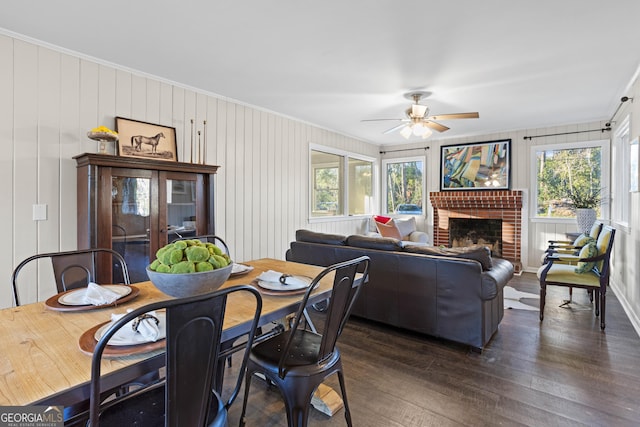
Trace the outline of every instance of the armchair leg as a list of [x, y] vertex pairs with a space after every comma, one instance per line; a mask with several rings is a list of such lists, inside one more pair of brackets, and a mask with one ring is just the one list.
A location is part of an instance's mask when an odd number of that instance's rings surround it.
[[540, 296], [539, 311], [540, 321], [543, 321], [544, 315], [544, 311], [546, 295], [546, 285], [541, 284], [540, 289]]
[[601, 304], [600, 311], [601, 311], [600, 316], [600, 324], [601, 330], [605, 330], [605, 317], [606, 297], [606, 290], [600, 292], [600, 297], [601, 301], [600, 306]]

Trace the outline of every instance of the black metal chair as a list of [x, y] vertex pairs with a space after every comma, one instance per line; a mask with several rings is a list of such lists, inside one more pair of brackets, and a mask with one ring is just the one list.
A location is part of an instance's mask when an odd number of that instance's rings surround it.
[[[111, 326], [97, 343], [92, 357], [91, 380], [90, 423], [91, 427], [102, 425], [112, 426], [139, 425], [147, 427], [162, 426], [176, 427], [221, 426], [227, 425], [227, 411], [238, 395], [242, 383], [250, 349], [252, 345], [262, 308], [261, 296], [254, 287], [243, 285], [224, 289], [208, 294], [153, 303], [130, 312]], [[143, 314], [166, 308], [166, 376], [161, 381], [134, 391], [120, 398], [101, 403], [101, 365], [106, 345], [115, 332]], [[221, 342], [223, 323], [228, 296], [234, 293], [244, 293], [255, 299], [255, 310], [246, 342], [244, 354], [235, 387], [226, 402], [215, 389], [219, 365], [228, 356], [221, 351]]]
[[[258, 373], [263, 374], [267, 379], [278, 387], [284, 398], [289, 426], [306, 426], [309, 408], [314, 391], [328, 377], [337, 372], [341, 390], [347, 424], [351, 426], [351, 417], [347, 399], [340, 352], [336, 345], [350, 314], [354, 302], [367, 279], [370, 261], [369, 257], [363, 256], [356, 259], [336, 264], [326, 268], [314, 279], [304, 296], [289, 331], [277, 335], [255, 345], [251, 351], [247, 368], [244, 400], [241, 418], [241, 427], [246, 424], [245, 413], [252, 377]], [[299, 328], [311, 293], [321, 279], [331, 272], [335, 272], [333, 289], [326, 312], [322, 334]], [[357, 278], [358, 272], [363, 275]]]
[[57, 293], [87, 286], [89, 282], [96, 282], [99, 256], [110, 256], [112, 261], [110, 265], [120, 274], [124, 284], [130, 285], [129, 272], [125, 261], [121, 254], [111, 249], [105, 248], [95, 248], [60, 252], [43, 253], [31, 256], [22, 261], [14, 270], [12, 274], [12, 282], [15, 305], [20, 306], [19, 291], [19, 276], [24, 267], [31, 263], [46, 259], [50, 259], [57, 291]]

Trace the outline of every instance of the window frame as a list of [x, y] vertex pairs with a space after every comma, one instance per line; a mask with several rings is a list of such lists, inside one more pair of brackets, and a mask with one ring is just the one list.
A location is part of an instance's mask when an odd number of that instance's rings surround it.
[[623, 172], [612, 176], [611, 207], [611, 221], [624, 227], [629, 226], [631, 200], [630, 187], [630, 174], [625, 172], [630, 170], [631, 142], [632, 144], [630, 116], [628, 114], [617, 128], [614, 134], [612, 144], [612, 170], [617, 170]]
[[[363, 214], [349, 215], [349, 159], [354, 159], [360, 161], [370, 162], [372, 169], [372, 196], [374, 209], [379, 204], [378, 185], [378, 159], [361, 154], [347, 151], [310, 142], [308, 155], [309, 167], [308, 177], [309, 181], [308, 186], [309, 191], [308, 206], [308, 223], [340, 221], [345, 219], [360, 218], [367, 217], [376, 212]], [[342, 157], [341, 169], [343, 174], [339, 179], [340, 190], [342, 191], [342, 196], [340, 201], [342, 205], [342, 214], [337, 215], [317, 216], [313, 216], [315, 177], [315, 169], [312, 160], [312, 152], [315, 151]]]
[[[427, 160], [426, 155], [417, 156], [383, 159], [381, 163], [381, 185], [380, 208], [381, 214], [390, 215], [407, 215], [426, 218], [427, 200], [428, 195], [426, 186], [427, 182]], [[422, 179], [422, 213], [418, 215], [404, 214], [397, 214], [394, 212], [388, 212], [387, 205], [388, 207], [387, 198], [387, 168], [388, 164], [399, 163], [418, 162], [419, 161], [423, 163]]]
[[600, 204], [601, 220], [608, 220], [610, 216], [609, 207], [608, 189], [610, 188], [611, 165], [610, 160], [610, 146], [611, 142], [608, 140], [594, 140], [548, 144], [532, 145], [530, 149], [530, 199], [529, 217], [531, 222], [550, 223], [567, 223], [576, 221], [575, 217], [570, 218], [537, 216], [537, 197], [538, 193], [537, 176], [537, 152], [542, 151], [570, 149], [585, 148], [595, 148], [599, 147], [601, 150], [601, 179], [600, 177], [602, 199]]

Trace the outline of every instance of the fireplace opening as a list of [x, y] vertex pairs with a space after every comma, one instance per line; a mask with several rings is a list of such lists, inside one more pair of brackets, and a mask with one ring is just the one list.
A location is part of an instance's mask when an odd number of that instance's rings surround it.
[[475, 245], [487, 246], [491, 251], [492, 256], [498, 257], [502, 257], [502, 219], [479, 219], [457, 218], [449, 218], [449, 243], [450, 247], [463, 247]]

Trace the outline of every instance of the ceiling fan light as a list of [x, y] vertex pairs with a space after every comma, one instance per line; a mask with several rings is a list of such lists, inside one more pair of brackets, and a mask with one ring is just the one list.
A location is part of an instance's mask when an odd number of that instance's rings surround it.
[[428, 107], [426, 105], [414, 104], [412, 106], [412, 115], [415, 117], [422, 117], [426, 114], [427, 110]]
[[429, 132], [429, 129], [421, 123], [417, 123], [413, 124], [413, 134], [416, 136], [422, 136]]
[[409, 139], [412, 133], [412, 127], [408, 125], [401, 129], [400, 133], [405, 139]]
[[426, 139], [431, 136], [433, 132], [429, 129], [430, 128], [425, 127], [425, 132], [421, 135], [422, 139]]

